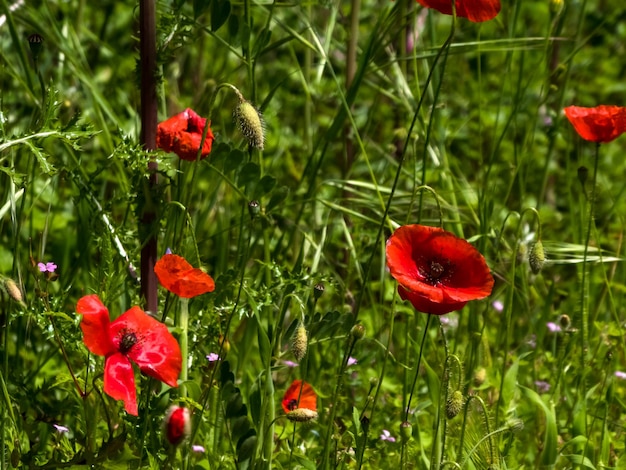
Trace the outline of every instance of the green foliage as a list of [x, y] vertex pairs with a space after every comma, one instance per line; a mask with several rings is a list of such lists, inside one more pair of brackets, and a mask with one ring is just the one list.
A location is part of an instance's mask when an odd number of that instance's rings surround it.
[[[159, 122], [189, 107], [210, 120], [215, 139], [208, 159], [192, 163], [142, 145], [138, 4], [51, 0], [0, 4], [0, 260], [0, 468], [306, 468], [623, 468], [626, 379], [624, 231], [624, 137], [599, 147], [578, 137], [561, 112], [566, 105], [623, 104], [624, 8], [619, 1], [505, 1], [497, 18], [480, 25], [458, 18], [448, 47], [452, 18], [414, 2], [232, 2], [228, 0], [170, 0], [157, 2], [156, 80]], [[143, 302], [141, 252], [149, 238], [156, 239], [159, 258], [168, 248], [214, 276], [216, 291], [193, 298], [185, 311], [176, 296], [159, 287], [156, 316], [187, 344], [187, 381], [174, 390], [136, 372], [140, 413], [134, 418], [103, 391], [104, 360], [86, 349], [75, 304], [81, 296], [97, 292], [114, 317]], [[497, 281], [491, 297], [430, 321], [397, 296], [397, 285], [385, 268], [385, 240], [397, 226], [410, 223], [439, 225], [474, 244], [485, 257]], [[310, 383], [318, 395], [318, 419], [303, 423], [288, 422], [281, 407], [283, 393], [296, 378]], [[167, 445], [161, 421], [171, 403], [185, 405], [193, 412], [190, 438], [178, 447]], [[252, 148], [232, 114], [243, 99], [264, 113], [265, 139], [263, 148]], [[289, 343], [298, 324], [305, 325], [309, 349], [297, 365]], [[56, 262], [55, 272], [41, 271], [37, 263]], [[454, 393], [454, 414], [445, 410]], [[361, 338], [353, 334], [355, 324], [365, 332]]]

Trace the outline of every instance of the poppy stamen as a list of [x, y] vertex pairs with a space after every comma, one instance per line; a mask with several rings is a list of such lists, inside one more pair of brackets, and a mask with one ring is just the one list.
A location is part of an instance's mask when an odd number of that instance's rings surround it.
[[138, 341], [137, 335], [132, 332], [124, 331], [121, 339], [119, 345], [119, 351], [123, 354], [127, 354], [130, 350]]

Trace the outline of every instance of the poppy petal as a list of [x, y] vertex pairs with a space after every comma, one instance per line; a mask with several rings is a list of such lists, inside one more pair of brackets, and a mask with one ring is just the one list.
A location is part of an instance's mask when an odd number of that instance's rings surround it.
[[130, 414], [137, 416], [138, 412], [134, 375], [130, 361], [120, 352], [107, 356], [105, 363], [104, 380], [104, 390], [108, 395], [117, 400], [123, 400], [126, 411]]
[[[156, 140], [157, 147], [169, 152], [174, 152], [182, 159], [189, 161], [195, 161], [199, 150], [206, 121], [206, 119], [201, 117], [191, 109], [187, 108], [186, 110], [158, 124]], [[206, 158], [211, 151], [214, 135], [209, 127], [203, 146], [200, 159]]]
[[420, 312], [436, 315], [441, 315], [462, 309], [467, 302], [447, 302], [437, 303], [432, 301], [428, 298], [410, 291], [399, 285], [398, 288], [398, 293], [403, 300], [409, 300], [413, 307]]
[[[471, 244], [440, 228], [424, 226], [415, 224], [403, 226], [397, 229], [388, 241], [386, 249], [387, 263], [391, 274], [405, 290], [403, 298], [411, 301], [419, 311], [440, 314], [459, 309], [468, 301], [483, 298], [490, 295], [494, 282], [488, 267], [483, 257]], [[429, 304], [444, 304], [448, 305], [435, 308]]]
[[[177, 381], [182, 365], [182, 358], [179, 344], [164, 324], [146, 314], [140, 307], [133, 307], [115, 320], [111, 325], [111, 330], [113, 337], [113, 341], [119, 349], [126, 349], [125, 355], [137, 364], [142, 372], [167, 384], [172, 387], [177, 387]], [[129, 343], [124, 344], [124, 338], [133, 335], [133, 340]]]
[[591, 108], [575, 106], [571, 106], [564, 108], [566, 116], [577, 132], [583, 139], [594, 142], [605, 143], [612, 141], [626, 131], [626, 108], [617, 106], [604, 105], [601, 105]]
[[[500, 0], [455, 0], [456, 16], [466, 18], [473, 22], [482, 22], [490, 20], [496, 17], [500, 11], [501, 7]], [[452, 15], [452, 0], [417, 0], [422, 6], [435, 9], [443, 14]]]
[[83, 340], [86, 346], [93, 354], [100, 355], [109, 355], [117, 350], [112, 342], [109, 332], [110, 323], [108, 310], [102, 303], [98, 296], [94, 294], [80, 298], [77, 303], [76, 312], [83, 315], [80, 326], [83, 332]]
[[286, 414], [298, 408], [305, 408], [313, 411], [317, 411], [317, 396], [311, 385], [301, 380], [294, 380], [285, 393], [282, 402], [282, 407]]
[[214, 291], [215, 287], [214, 279], [203, 271], [190, 265], [183, 257], [173, 254], [166, 254], [156, 262], [154, 270], [160, 283], [171, 292], [183, 298], [191, 298], [205, 293]]

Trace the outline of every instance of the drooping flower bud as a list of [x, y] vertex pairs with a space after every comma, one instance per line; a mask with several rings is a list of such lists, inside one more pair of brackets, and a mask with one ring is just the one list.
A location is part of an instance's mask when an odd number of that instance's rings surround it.
[[251, 147], [263, 150], [264, 146], [265, 136], [264, 122], [260, 113], [253, 105], [244, 99], [241, 99], [239, 104], [234, 112], [235, 119], [240, 130], [247, 140]]
[[542, 242], [539, 239], [532, 247], [529, 253], [529, 262], [531, 269], [534, 274], [538, 274], [542, 270], [545, 260], [545, 254]]
[[487, 371], [484, 367], [480, 367], [475, 371], [474, 376], [474, 385], [478, 387], [480, 387], [485, 381], [487, 377]]
[[320, 283], [315, 284], [314, 289], [314, 297], [316, 300], [320, 298], [324, 292], [325, 291], [325, 287], [323, 283], [320, 282]]
[[164, 421], [165, 432], [168, 442], [172, 445], [177, 446], [189, 436], [191, 431], [190, 414], [188, 409], [174, 405], [169, 408]]
[[299, 323], [291, 339], [291, 349], [297, 361], [301, 361], [305, 355], [307, 351], [308, 343], [308, 338], [306, 329], [302, 323]]
[[448, 419], [451, 419], [458, 415], [462, 408], [464, 403], [464, 398], [462, 392], [456, 389], [448, 399], [446, 403], [446, 414]]
[[9, 278], [4, 278], [4, 286], [7, 293], [12, 298], [17, 302], [21, 304], [23, 303], [23, 296], [21, 291], [17, 284], [13, 279]]

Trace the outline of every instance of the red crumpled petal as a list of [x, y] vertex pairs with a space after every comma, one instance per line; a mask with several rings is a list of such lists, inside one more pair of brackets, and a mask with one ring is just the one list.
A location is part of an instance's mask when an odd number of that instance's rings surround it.
[[176, 406], [172, 406], [168, 411], [166, 418], [166, 437], [170, 444], [177, 445], [183, 441], [190, 433], [190, 415], [189, 410], [183, 407]]
[[135, 306], [123, 314], [111, 323], [111, 334], [118, 349], [125, 334], [135, 334], [135, 343], [125, 352], [126, 356], [136, 363], [142, 372], [167, 384], [172, 387], [177, 387], [177, 382], [182, 366], [182, 358], [179, 344], [164, 324], [146, 314], [141, 308]]
[[421, 295], [408, 290], [399, 285], [398, 288], [398, 293], [403, 300], [409, 300], [415, 309], [421, 312], [436, 315], [441, 315], [462, 309], [467, 302], [445, 302], [439, 303], [433, 302], [426, 297], [421, 296]]
[[287, 414], [297, 408], [305, 408], [313, 411], [317, 411], [317, 396], [311, 385], [301, 380], [294, 380], [285, 393], [282, 402], [283, 409]]
[[571, 106], [564, 108], [566, 116], [577, 132], [583, 139], [594, 142], [605, 143], [612, 141], [626, 131], [626, 108], [617, 106], [607, 105], [601, 105], [591, 108], [575, 106]]
[[[496, 17], [500, 11], [501, 7], [500, 0], [456, 0], [455, 4], [456, 8], [456, 13], [458, 17], [466, 18], [473, 22], [482, 22], [490, 20]], [[452, 0], [416, 0], [422, 5], [426, 7], [435, 9], [443, 14], [452, 15]]]
[[[182, 159], [189, 161], [196, 161], [198, 152], [202, 141], [202, 136], [207, 119], [201, 117], [191, 109], [187, 108], [186, 110], [158, 124], [157, 128], [156, 143], [157, 147], [169, 152], [174, 152]], [[214, 136], [209, 126], [204, 143], [200, 159], [205, 159], [210, 153]]]
[[154, 270], [160, 283], [171, 292], [183, 298], [191, 298], [205, 293], [214, 291], [215, 287], [214, 280], [207, 274], [203, 271], [190, 265], [183, 257], [173, 254], [166, 254], [156, 262]]
[[83, 315], [80, 326], [83, 332], [83, 340], [86, 346], [92, 353], [105, 356], [113, 353], [117, 350], [111, 340], [109, 330], [110, 322], [108, 309], [102, 303], [98, 296], [94, 294], [82, 297], [78, 302], [76, 309], [77, 313]]
[[[428, 313], [448, 312], [461, 308], [467, 301], [480, 299], [490, 295], [494, 282], [489, 269], [482, 255], [471, 244], [442, 229], [415, 224], [403, 226], [397, 229], [388, 241], [386, 246], [387, 264], [391, 274], [405, 290], [403, 297], [420, 306], [418, 310]], [[428, 278], [433, 263], [437, 263], [444, 269], [444, 273], [436, 282]], [[435, 309], [431, 304], [446, 304]]]
[[129, 359], [122, 354], [118, 352], [111, 355], [107, 356], [105, 363], [104, 380], [104, 390], [108, 395], [117, 400], [123, 400], [126, 411], [130, 414], [137, 416], [138, 412], [134, 374]]

